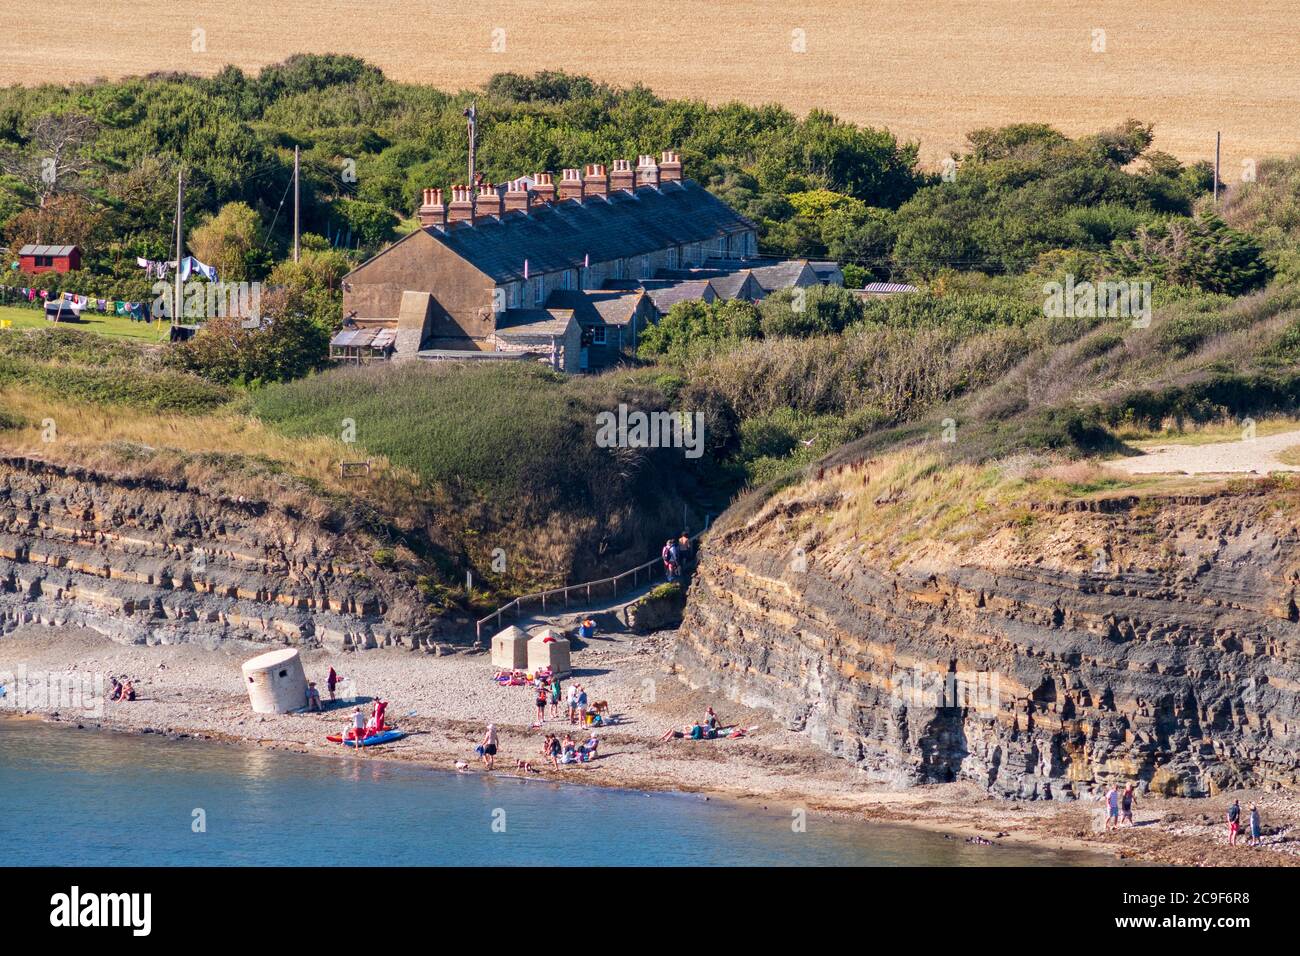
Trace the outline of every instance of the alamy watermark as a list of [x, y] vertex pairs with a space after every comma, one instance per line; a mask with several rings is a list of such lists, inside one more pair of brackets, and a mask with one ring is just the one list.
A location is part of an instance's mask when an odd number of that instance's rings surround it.
[[699, 458], [703, 455], [704, 431], [703, 412], [645, 411], [629, 409], [626, 403], [620, 403], [616, 411], [603, 411], [596, 415], [596, 445], [602, 448], [682, 448], [686, 458]]
[[[258, 282], [187, 282], [181, 287], [181, 318], [205, 320], [229, 316], [255, 320], [260, 319], [262, 284]], [[152, 306], [152, 315], [155, 319], [171, 318], [175, 296], [175, 285], [160, 279], [150, 288], [155, 297]]]
[[916, 667], [896, 672], [890, 677], [890, 691], [893, 701], [910, 707], [959, 708], [972, 709], [981, 717], [995, 717], [1000, 710], [999, 676], [996, 672], [980, 671], [941, 671]]
[[16, 671], [0, 672], [0, 710], [70, 712], [96, 718], [103, 717], [106, 699], [104, 675], [99, 673], [73, 672], [29, 671], [25, 665], [20, 665]]
[[1043, 284], [1044, 314], [1050, 318], [1131, 318], [1134, 328], [1145, 328], [1150, 325], [1152, 312], [1152, 284], [1148, 281], [1076, 281], [1074, 275], [1067, 275], [1064, 283], [1053, 281]]

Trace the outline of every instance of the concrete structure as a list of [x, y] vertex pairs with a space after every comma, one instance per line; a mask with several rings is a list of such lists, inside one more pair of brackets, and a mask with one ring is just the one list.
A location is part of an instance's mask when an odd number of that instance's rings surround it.
[[570, 656], [570, 642], [551, 629], [547, 628], [528, 639], [527, 645], [528, 671], [535, 671], [543, 667], [549, 667], [553, 674], [565, 675], [571, 671]]
[[491, 642], [491, 662], [495, 667], [525, 670], [528, 666], [528, 634], [518, 627], [513, 625], [495, 635]]
[[306, 707], [307, 682], [298, 649], [287, 648], [268, 652], [245, 662], [242, 667], [245, 684], [254, 713], [286, 713]]

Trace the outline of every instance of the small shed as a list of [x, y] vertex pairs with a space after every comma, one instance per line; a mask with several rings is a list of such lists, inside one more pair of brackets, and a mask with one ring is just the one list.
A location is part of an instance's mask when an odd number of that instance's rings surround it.
[[552, 673], [558, 675], [568, 674], [571, 670], [570, 657], [570, 642], [552, 629], [547, 628], [529, 639], [527, 643], [527, 670], [534, 671], [544, 667], [549, 667]]
[[334, 335], [330, 342], [330, 358], [335, 361], [361, 364], [372, 361], [388, 361], [392, 356], [396, 341], [397, 329], [382, 327], [380, 328], [346, 328]]
[[495, 635], [491, 642], [491, 661], [493, 665], [502, 668], [522, 670], [528, 668], [528, 634], [518, 627], [513, 625]]
[[287, 648], [269, 652], [246, 661], [242, 666], [243, 675], [253, 711], [257, 713], [287, 713], [306, 707], [307, 682], [298, 649]]
[[31, 274], [50, 272], [66, 273], [81, 268], [81, 251], [77, 245], [40, 245], [30, 244], [21, 247], [19, 251], [20, 271]]

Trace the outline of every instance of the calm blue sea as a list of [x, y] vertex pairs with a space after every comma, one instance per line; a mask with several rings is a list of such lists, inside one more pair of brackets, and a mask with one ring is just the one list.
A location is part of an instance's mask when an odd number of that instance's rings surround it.
[[[0, 844], [10, 865], [717, 865], [1093, 865], [1109, 862], [1100, 856], [1018, 848], [969, 846], [960, 840], [909, 828], [807, 817], [806, 832], [792, 832], [791, 807], [758, 809], [682, 794], [652, 794], [444, 772], [356, 757], [327, 758], [197, 741], [106, 733], [22, 720], [0, 719]], [[193, 831], [198, 818], [207, 831]]]

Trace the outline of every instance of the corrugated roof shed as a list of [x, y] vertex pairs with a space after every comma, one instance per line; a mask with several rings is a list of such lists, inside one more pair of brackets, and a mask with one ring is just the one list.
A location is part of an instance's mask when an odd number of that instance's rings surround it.
[[704, 241], [753, 229], [755, 225], [690, 179], [636, 190], [612, 192], [607, 198], [590, 198], [582, 202], [570, 200], [536, 208], [528, 214], [516, 212], [444, 230], [428, 226], [429, 234], [498, 282], [523, 280], [526, 259], [530, 276], [579, 267], [589, 255], [592, 262], [634, 257], [672, 246]]
[[908, 284], [885, 282], [873, 282], [865, 285], [860, 291], [865, 293], [882, 294], [910, 293], [918, 291], [918, 287]]

